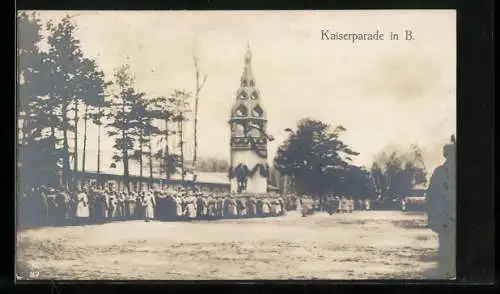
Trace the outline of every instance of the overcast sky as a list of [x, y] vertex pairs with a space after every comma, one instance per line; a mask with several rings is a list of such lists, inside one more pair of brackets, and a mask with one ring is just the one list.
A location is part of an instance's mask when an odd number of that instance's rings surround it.
[[[57, 21], [67, 14], [75, 15], [74, 20], [78, 27], [76, 36], [81, 42], [84, 54], [96, 60], [109, 79], [115, 68], [127, 62], [135, 74], [137, 88], [151, 96], [168, 95], [173, 89], [182, 88], [193, 91], [195, 83], [192, 57], [195, 48], [201, 60], [201, 66], [209, 75], [201, 94], [199, 110], [199, 155], [229, 159], [229, 117], [244, 66], [244, 55], [248, 41], [253, 53], [252, 67], [268, 119], [268, 132], [277, 139], [269, 145], [270, 162], [279, 144], [286, 138], [285, 127], [294, 128], [299, 119], [307, 117], [318, 119], [334, 125], [342, 124], [347, 130], [342, 139], [360, 154], [355, 160], [356, 164], [370, 166], [374, 155], [388, 145], [403, 147], [415, 142], [423, 148], [427, 167], [431, 169], [442, 162], [441, 147], [455, 131], [456, 121], [456, 24], [454, 11], [373, 11], [201, 12], [122, 12], [84, 12], [44, 11], [39, 13], [43, 21], [51, 19]], [[358, 42], [321, 40], [321, 29], [350, 33], [372, 33], [378, 30], [388, 36], [391, 31], [400, 34], [400, 41], [364, 41]], [[96, 128], [90, 126], [88, 148], [97, 149]], [[413, 30], [415, 41], [404, 41], [405, 29]], [[110, 138], [103, 138], [102, 145], [110, 154], [112, 143]], [[86, 161], [92, 171], [96, 161], [93, 156]], [[187, 157], [192, 155], [192, 139], [186, 148]], [[102, 162], [109, 165], [110, 159], [108, 155]]]

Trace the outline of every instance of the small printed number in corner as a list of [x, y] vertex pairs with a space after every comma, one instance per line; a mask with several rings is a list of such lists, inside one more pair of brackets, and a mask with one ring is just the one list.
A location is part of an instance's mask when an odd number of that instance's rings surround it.
[[39, 276], [39, 272], [37, 271], [30, 271], [29, 274], [29, 278], [32, 279], [37, 279]]

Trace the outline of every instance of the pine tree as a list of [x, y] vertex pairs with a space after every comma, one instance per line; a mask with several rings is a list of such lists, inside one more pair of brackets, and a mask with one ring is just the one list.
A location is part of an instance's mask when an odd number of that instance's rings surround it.
[[[51, 34], [48, 38], [49, 48], [47, 59], [50, 67], [48, 71], [48, 78], [45, 82], [51, 86], [49, 103], [50, 111], [53, 115], [59, 114], [62, 123], [60, 127], [63, 134], [63, 162], [64, 180], [67, 185], [71, 179], [71, 171], [69, 158], [71, 154], [69, 147], [69, 132], [75, 132], [75, 143], [73, 155], [75, 162], [74, 170], [77, 171], [77, 145], [78, 107], [81, 96], [82, 90], [81, 86], [84, 82], [83, 59], [83, 55], [80, 48], [80, 42], [74, 36], [76, 27], [71, 21], [71, 17], [67, 16], [56, 25], [52, 23], [48, 23], [47, 27]], [[70, 111], [74, 113], [73, 125], [69, 116]]]
[[134, 150], [135, 141], [134, 137], [134, 133], [137, 123], [137, 117], [133, 111], [138, 100], [142, 99], [145, 93], [138, 93], [134, 88], [134, 79], [130, 71], [130, 65], [124, 65], [115, 70], [115, 83], [118, 88], [118, 92], [113, 95], [114, 100], [112, 103], [112, 122], [106, 126], [109, 128], [108, 135], [115, 138], [115, 143], [113, 146], [115, 153], [113, 156], [113, 161], [116, 162], [122, 161], [124, 172], [123, 171], [125, 186], [130, 193], [130, 187], [129, 178], [130, 174], [129, 167], [130, 152]]

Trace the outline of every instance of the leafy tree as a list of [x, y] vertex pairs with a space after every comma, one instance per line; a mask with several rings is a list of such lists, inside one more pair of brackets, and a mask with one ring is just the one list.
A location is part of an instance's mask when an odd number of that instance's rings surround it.
[[289, 175], [294, 178], [296, 191], [300, 194], [310, 194], [320, 199], [321, 205], [323, 204], [326, 196], [326, 192], [332, 190], [342, 182], [342, 178], [352, 159], [351, 157], [359, 154], [353, 151], [338, 138], [346, 129], [340, 126], [333, 128], [329, 125], [318, 120], [304, 119], [298, 123], [297, 131], [294, 133], [291, 129], [287, 129], [290, 133], [289, 137], [279, 148], [273, 163], [280, 173], [284, 175]]
[[375, 199], [377, 195], [375, 187], [370, 172], [361, 167], [350, 165], [345, 169], [342, 179], [341, 177], [341, 184], [336, 191], [343, 195], [347, 195], [356, 199]]
[[388, 147], [380, 153], [376, 158], [372, 166], [371, 171], [372, 176], [375, 182], [377, 192], [382, 198], [391, 199], [406, 196], [414, 186], [426, 183], [426, 171], [421, 150], [417, 145], [411, 145], [408, 150], [403, 152], [395, 150], [390, 151]]
[[199, 158], [198, 160], [197, 169], [201, 172], [225, 172], [229, 169], [229, 164], [227, 160], [220, 159], [216, 158]]

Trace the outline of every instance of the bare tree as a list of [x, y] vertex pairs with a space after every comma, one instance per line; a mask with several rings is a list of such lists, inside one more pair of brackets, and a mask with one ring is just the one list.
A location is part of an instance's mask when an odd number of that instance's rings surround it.
[[207, 79], [208, 75], [206, 72], [203, 76], [203, 79], [200, 78], [200, 74], [199, 61], [198, 57], [195, 52], [193, 58], [195, 69], [195, 75], [196, 83], [195, 94], [194, 117], [194, 144], [193, 161], [192, 166], [193, 164], [193, 170], [194, 174], [193, 179], [195, 183], [197, 179], [196, 171], [197, 165], [197, 160], [198, 138], [197, 130], [198, 122], [198, 115], [199, 95]]

